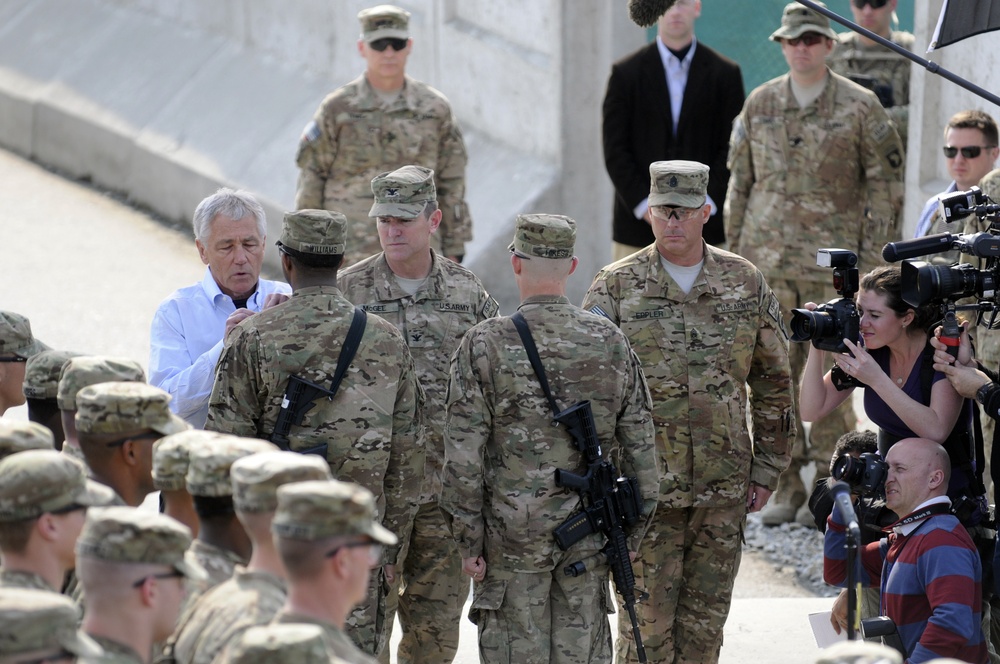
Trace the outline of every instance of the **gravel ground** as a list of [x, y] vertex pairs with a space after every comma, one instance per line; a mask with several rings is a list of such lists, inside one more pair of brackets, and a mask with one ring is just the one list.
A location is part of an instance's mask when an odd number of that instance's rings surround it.
[[822, 577], [823, 536], [814, 528], [808, 528], [797, 523], [784, 524], [776, 527], [766, 527], [761, 524], [759, 514], [750, 514], [747, 519], [744, 553], [745, 557], [760, 559], [770, 566], [777, 575], [818, 597], [834, 597], [840, 591], [825, 584]]

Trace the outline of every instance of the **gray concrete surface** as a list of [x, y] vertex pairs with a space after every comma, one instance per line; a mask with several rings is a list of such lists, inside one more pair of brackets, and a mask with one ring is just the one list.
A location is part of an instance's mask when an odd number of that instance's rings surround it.
[[[36, 335], [54, 348], [131, 357], [146, 367], [148, 360], [148, 330], [156, 304], [177, 287], [200, 280], [203, 269], [190, 238], [92, 189], [72, 183], [12, 154], [0, 150], [0, 199], [4, 202], [0, 217], [0, 309], [17, 311], [29, 317]], [[745, 556], [737, 581], [721, 659], [722, 664], [811, 662], [816, 649], [806, 621], [807, 613], [828, 609], [832, 600], [814, 597], [797, 585], [787, 572], [773, 569], [767, 561], [754, 554]], [[463, 619], [460, 664], [473, 664], [478, 661], [474, 625]], [[9, 410], [5, 417], [27, 419], [24, 406]]]

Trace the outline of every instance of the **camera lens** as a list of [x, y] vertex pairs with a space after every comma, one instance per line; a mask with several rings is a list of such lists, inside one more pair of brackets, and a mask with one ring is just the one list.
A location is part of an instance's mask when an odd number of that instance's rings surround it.
[[806, 309], [793, 309], [790, 325], [792, 333], [792, 340], [798, 342], [808, 341], [817, 338], [823, 338], [833, 335], [836, 330], [835, 322], [829, 313], [822, 311], [810, 311]]
[[837, 481], [844, 481], [853, 487], [857, 485], [862, 478], [864, 471], [864, 463], [858, 459], [848, 454], [842, 454], [834, 463], [831, 474]]

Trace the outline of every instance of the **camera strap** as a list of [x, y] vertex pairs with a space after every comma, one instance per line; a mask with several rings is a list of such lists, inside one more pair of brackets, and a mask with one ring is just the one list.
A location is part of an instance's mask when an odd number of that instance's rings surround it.
[[554, 416], [559, 415], [560, 411], [552, 394], [534, 341], [526, 321], [519, 310], [510, 317], [520, 337], [533, 369], [552, 410]]
[[950, 505], [943, 503], [934, 503], [923, 508], [904, 517], [885, 529], [887, 532], [892, 531], [897, 528], [901, 528], [924, 520], [935, 515], [950, 513]]

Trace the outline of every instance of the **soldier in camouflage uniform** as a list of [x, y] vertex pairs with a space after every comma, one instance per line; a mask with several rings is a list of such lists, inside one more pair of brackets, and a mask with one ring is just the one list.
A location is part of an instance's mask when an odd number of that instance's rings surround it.
[[[875, 92], [899, 133], [904, 151], [907, 144], [909, 89], [911, 64], [910, 60], [858, 33], [850, 30], [838, 35], [836, 46], [828, 61], [831, 70], [860, 84]], [[890, 29], [898, 0], [852, 0], [850, 4], [855, 23], [868, 30], [912, 52], [914, 48], [914, 34]]]
[[67, 598], [51, 592], [26, 589], [0, 588], [0, 661], [16, 663], [23, 662], [58, 662], [62, 660], [88, 657], [95, 658], [100, 657], [103, 651], [95, 641], [78, 629], [79, 614], [75, 605]]
[[189, 463], [186, 478], [187, 491], [192, 496], [199, 523], [199, 533], [186, 554], [208, 573], [207, 581], [190, 593], [185, 609], [194, 605], [203, 593], [229, 579], [238, 565], [247, 565], [251, 552], [251, 543], [235, 513], [230, 468], [234, 461], [253, 454], [279, 450], [275, 445], [258, 439], [244, 438], [209, 432], [213, 439], [205, 441], [205, 445], [191, 446], [189, 453]]
[[101, 657], [79, 659], [87, 664], [145, 664], [150, 661], [153, 644], [167, 638], [174, 628], [186, 591], [186, 583], [204, 580], [205, 572], [184, 556], [192, 538], [187, 528], [170, 517], [129, 507], [91, 508], [77, 544], [77, 573], [85, 593], [84, 631], [102, 646], [106, 653]]
[[[790, 71], [752, 91], [734, 125], [729, 154], [730, 178], [725, 211], [728, 247], [760, 268], [786, 314], [808, 301], [823, 302], [836, 297], [830, 269], [816, 266], [817, 248], [836, 247], [857, 252], [862, 273], [882, 263], [881, 250], [885, 242], [899, 239], [898, 218], [902, 203], [903, 148], [894, 127], [873, 93], [830, 71], [824, 63], [836, 37], [826, 18], [795, 2], [786, 5], [780, 27], [770, 37], [780, 43]], [[857, 427], [857, 418], [847, 402], [837, 416], [812, 425], [808, 442], [802, 439], [787, 473], [783, 474], [774, 502], [761, 519], [768, 526], [796, 519], [811, 525], [800, 468], [812, 464], [818, 477], [827, 475], [829, 458], [838, 436]], [[807, 344], [794, 344], [791, 350], [791, 370], [796, 382], [805, 364]]]
[[[700, 235], [712, 209], [706, 202], [709, 167], [694, 161], [653, 162], [650, 199], [656, 241], [649, 248], [600, 270], [584, 300], [584, 308], [606, 316], [626, 333], [641, 362], [652, 395], [657, 447], [662, 469], [658, 507], [637, 560], [637, 582], [651, 597], [637, 605], [641, 630], [650, 662], [717, 662], [740, 554], [746, 513], [763, 509], [787, 464], [795, 430], [788, 356], [788, 340], [777, 298], [758, 269], [741, 257], [705, 244]], [[619, 612], [618, 662], [637, 661], [629, 623]], [[747, 428], [748, 385], [752, 437]]]
[[50, 348], [33, 337], [28, 319], [20, 314], [0, 310], [0, 417], [9, 408], [25, 404], [23, 389], [27, 360], [39, 353]]
[[107, 505], [113, 500], [113, 492], [108, 488], [87, 479], [83, 467], [69, 458], [51, 449], [18, 452], [0, 460], [0, 553], [3, 563], [0, 573], [0, 588], [21, 587], [57, 592], [61, 589], [67, 572], [75, 567], [74, 546], [83, 526], [88, 507]]
[[102, 356], [73, 357], [64, 364], [59, 376], [56, 399], [60, 411], [65, 439], [62, 452], [81, 462], [85, 463], [79, 443], [75, 422], [75, 417], [77, 409], [76, 398], [79, 391], [88, 386], [106, 382], [120, 381], [145, 383], [145, 374], [141, 366], [133, 360], [125, 358]]
[[313, 624], [320, 626], [328, 649], [335, 655], [355, 664], [375, 664], [376, 660], [359, 649], [344, 631], [347, 618], [354, 606], [367, 599], [370, 571], [380, 565], [383, 547], [398, 545], [397, 538], [378, 523], [375, 497], [360, 485], [334, 480], [296, 482], [279, 487], [277, 491], [278, 502], [272, 527], [277, 548], [287, 573], [289, 597], [274, 622], [280, 623]]
[[55, 449], [61, 450], [65, 439], [60, 411], [57, 403], [58, 386], [62, 368], [68, 360], [81, 354], [70, 351], [48, 350], [37, 354], [27, 361], [23, 389], [27, 402], [29, 420], [44, 425], [53, 432]]
[[75, 428], [84, 457], [92, 478], [114, 490], [117, 504], [139, 506], [148, 494], [154, 490], [152, 478], [152, 448], [155, 440], [190, 428], [186, 422], [169, 411], [170, 396], [166, 392], [143, 383], [131, 382], [105, 382], [83, 388], [76, 396]]
[[[227, 337], [210, 402], [207, 428], [237, 435], [270, 438], [291, 375], [328, 388], [355, 309], [337, 287], [337, 271], [345, 249], [346, 218], [321, 209], [286, 213], [279, 245], [283, 270], [294, 291], [289, 301], [246, 319]], [[423, 476], [424, 454], [419, 417], [422, 396], [405, 341], [394, 326], [371, 313], [355, 356], [334, 399], [317, 398], [300, 426], [291, 427], [288, 445], [293, 452], [322, 448], [335, 478], [360, 484], [375, 494], [383, 525], [393, 532], [407, 533], [411, 529]], [[383, 568], [372, 578], [369, 598], [348, 621], [352, 637], [368, 653], [375, 655], [384, 644], [387, 628], [384, 624], [386, 585], [394, 582], [397, 547], [387, 550]]]
[[[399, 599], [399, 617], [403, 632], [398, 654], [400, 662], [451, 662], [457, 650], [462, 609], [469, 592], [469, 581], [461, 572], [461, 560], [439, 509], [445, 404], [450, 359], [466, 331], [476, 324], [497, 314], [498, 306], [477, 277], [466, 268], [442, 257], [430, 245], [441, 221], [432, 170], [417, 166], [408, 166], [376, 176], [371, 185], [376, 200], [369, 213], [376, 221], [383, 252], [341, 272], [337, 280], [346, 298], [369, 312], [374, 312], [395, 325], [405, 336], [425, 398], [425, 442], [427, 458], [419, 508], [411, 532], [403, 535], [405, 557]], [[385, 621], [391, 626], [394, 612], [391, 603]], [[389, 655], [387, 648], [380, 657], [387, 663]]]
[[249, 628], [230, 651], [219, 660], [220, 664], [342, 664], [346, 661], [331, 654], [325, 645], [322, 628], [316, 625], [300, 624], [275, 624]]
[[204, 445], [219, 435], [214, 433], [196, 429], [192, 429], [163, 437], [154, 444], [152, 474], [154, 488], [160, 492], [161, 510], [166, 515], [176, 519], [191, 530], [193, 536], [197, 537], [199, 524], [192, 497], [187, 491], [186, 478], [189, 465], [190, 449], [194, 446]]
[[34, 449], [54, 449], [54, 439], [50, 430], [38, 423], [0, 419], [0, 460], [14, 453]]
[[271, 526], [277, 503], [277, 488], [281, 485], [300, 481], [332, 479], [328, 465], [317, 456], [275, 451], [254, 454], [235, 460], [230, 469], [235, 512], [252, 544], [252, 555], [246, 566], [237, 565], [231, 578], [205, 593], [191, 610], [184, 615], [173, 637], [172, 661], [181, 664], [212, 664], [232, 644], [250, 627], [269, 623], [278, 613], [285, 601], [287, 594], [284, 569], [277, 554], [271, 533]]
[[443, 255], [460, 262], [465, 252], [465, 242], [471, 240], [472, 223], [465, 200], [465, 175], [467, 156], [461, 132], [447, 99], [438, 90], [405, 75], [405, 65], [413, 44], [409, 37], [409, 12], [391, 5], [381, 5], [359, 12], [362, 32], [357, 48], [368, 64], [365, 74], [327, 96], [302, 134], [296, 161], [300, 170], [295, 203], [297, 209], [324, 209], [341, 211], [348, 219], [348, 237], [345, 267], [380, 251], [378, 237], [368, 216], [371, 200], [369, 184], [378, 173], [416, 163], [435, 170], [442, 220], [432, 245]]
[[[603, 556], [595, 556], [606, 542], [602, 532], [589, 534], [565, 551], [558, 549], [552, 531], [581, 510], [581, 500], [572, 489], [556, 486], [556, 469], [579, 473], [587, 463], [564, 426], [554, 423], [552, 410], [510, 317], [486, 320], [467, 332], [451, 362], [440, 506], [448, 515], [466, 573], [476, 582], [470, 619], [478, 625], [481, 662], [578, 663], [611, 661], [611, 636], [608, 621], [608, 566]], [[522, 300], [519, 310], [532, 333], [553, 397], [561, 409], [589, 399], [605, 459], [611, 459], [624, 475], [637, 477], [645, 515], [655, 511], [659, 475], [648, 391], [636, 358], [623, 334], [605, 320], [573, 306], [565, 296], [565, 283], [579, 262], [573, 254], [576, 232], [573, 220], [559, 215], [535, 214], [517, 216], [511, 262]], [[628, 549], [636, 552], [646, 526], [642, 522], [629, 534]], [[587, 560], [587, 572], [573, 578], [564, 572], [566, 565]]]

